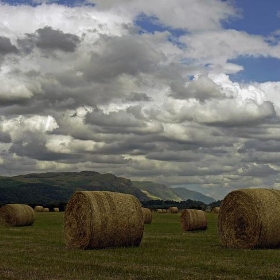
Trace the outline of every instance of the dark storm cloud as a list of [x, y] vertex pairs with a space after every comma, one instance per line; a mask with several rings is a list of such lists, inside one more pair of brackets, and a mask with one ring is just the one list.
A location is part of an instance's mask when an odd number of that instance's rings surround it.
[[17, 47], [11, 43], [10, 39], [6, 37], [0, 36], [0, 55], [5, 55], [11, 53], [17, 53], [18, 51]]

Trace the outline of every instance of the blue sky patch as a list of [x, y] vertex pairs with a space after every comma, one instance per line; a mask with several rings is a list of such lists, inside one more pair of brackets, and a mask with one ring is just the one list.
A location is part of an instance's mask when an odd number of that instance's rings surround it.
[[239, 82], [243, 82], [254, 81], [258, 82], [275, 81], [279, 81], [280, 75], [280, 60], [275, 58], [267, 57], [269, 58], [263, 57], [256, 57], [258, 58], [250, 57], [243, 57], [237, 59], [231, 60], [228, 62], [237, 64], [243, 66], [244, 70], [239, 72], [236, 74], [230, 76], [232, 80]]

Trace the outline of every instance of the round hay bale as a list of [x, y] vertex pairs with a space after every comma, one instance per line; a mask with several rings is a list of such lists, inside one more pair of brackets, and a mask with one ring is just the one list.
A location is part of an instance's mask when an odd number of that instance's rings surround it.
[[264, 189], [240, 189], [231, 192], [225, 197], [221, 205], [218, 220], [218, 233], [221, 244], [227, 247], [236, 248], [252, 249], [255, 248], [273, 248], [280, 247], [280, 190]]
[[37, 212], [43, 212], [44, 210], [43, 206], [37, 205], [36, 207], [35, 205], [34, 211]]
[[143, 215], [141, 209], [141, 205], [138, 199], [132, 195], [114, 192], [104, 191], [77, 191], [70, 199], [67, 204], [64, 215], [64, 232], [67, 248], [94, 249], [112, 247], [120, 247], [139, 246], [143, 237], [144, 225]]
[[35, 219], [35, 216], [33, 208], [28, 205], [22, 204], [6, 204], [0, 208], [0, 222], [2, 225], [14, 227], [19, 226], [30, 226], [34, 223]]
[[191, 209], [185, 209], [181, 214], [180, 218], [181, 226], [182, 230], [185, 231], [204, 230], [208, 229], [207, 228], [207, 217], [205, 212], [201, 210]]
[[220, 207], [213, 207], [211, 211], [216, 214], [218, 214], [220, 210]]
[[43, 208], [43, 212], [49, 212], [49, 208]]
[[149, 208], [141, 207], [141, 208], [143, 215], [144, 224], [151, 224], [152, 220], [152, 213], [150, 209]]
[[170, 213], [174, 213], [175, 214], [179, 212], [179, 211], [178, 207], [169, 207], [169, 209], [168, 209]]
[[59, 208], [56, 207], [54, 208], [53, 209], [54, 212], [59, 212]]

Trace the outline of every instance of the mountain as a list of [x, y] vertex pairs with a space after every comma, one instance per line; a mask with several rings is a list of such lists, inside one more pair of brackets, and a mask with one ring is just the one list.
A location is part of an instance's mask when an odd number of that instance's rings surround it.
[[77, 191], [82, 190], [89, 190], [112, 191], [130, 194], [134, 195], [141, 201], [149, 200], [148, 196], [132, 184], [131, 180], [113, 175], [114, 174], [102, 174], [92, 171], [83, 171], [81, 172], [53, 172], [33, 174], [22, 175], [11, 177], [0, 177], [0, 203], [37, 203], [43, 204], [50, 203], [67, 202], [72, 195]]
[[195, 201], [199, 201], [203, 202], [207, 204], [214, 202], [215, 202], [215, 199], [212, 198], [204, 195], [199, 192], [194, 191], [186, 189], [186, 188], [179, 187], [177, 188], [171, 188], [175, 194], [176, 193], [179, 196], [181, 200], [185, 200], [190, 199]]
[[139, 189], [143, 192], [152, 200], [168, 200], [181, 201], [181, 199], [177, 194], [173, 192], [171, 188], [170, 188], [165, 185], [148, 181], [132, 181], [133, 185]]
[[0, 204], [11, 203], [28, 203], [43, 204], [67, 202], [74, 193], [81, 190], [90, 191], [110, 191], [131, 194], [138, 198], [141, 201], [155, 200], [184, 201], [189, 199], [203, 202], [204, 203], [210, 203], [216, 201], [198, 192], [188, 190], [184, 188], [169, 188], [168, 186], [148, 181], [132, 181], [126, 178], [116, 176], [109, 173], [103, 174], [93, 171], [83, 171], [81, 172], [57, 172], [37, 173], [8, 177], [0, 176]]
[[132, 181], [134, 186], [136, 187], [146, 194], [151, 200], [153, 199], [166, 200], [181, 201], [185, 201], [189, 199], [192, 200], [196, 201], [200, 201], [207, 204], [215, 201], [216, 200], [212, 198], [204, 195], [199, 192], [194, 191], [186, 189], [187, 188], [170, 188], [165, 185], [152, 182], [148, 181]]

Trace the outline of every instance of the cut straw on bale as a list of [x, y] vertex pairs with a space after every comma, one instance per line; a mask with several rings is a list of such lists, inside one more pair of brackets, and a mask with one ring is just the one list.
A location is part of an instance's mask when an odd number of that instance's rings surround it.
[[169, 207], [169, 209], [168, 209], [170, 213], [171, 213], [175, 214], [179, 212], [179, 211], [178, 207]]
[[59, 212], [59, 208], [56, 207], [54, 208], [53, 209], [54, 212]]
[[204, 230], [208, 229], [207, 228], [207, 217], [205, 212], [201, 210], [189, 209], [185, 209], [181, 214], [180, 218], [181, 226], [182, 230], [185, 231]]
[[143, 237], [144, 223], [140, 202], [135, 196], [121, 193], [105, 191], [79, 191], [74, 194], [67, 203], [64, 216], [64, 232], [67, 248], [95, 249], [111, 247], [120, 247], [139, 246]]
[[227, 247], [236, 248], [252, 249], [255, 248], [273, 248], [280, 247], [280, 190], [264, 189], [241, 189], [239, 190], [233, 191], [225, 197], [221, 205], [218, 218], [218, 233], [221, 244]]
[[151, 224], [152, 220], [152, 213], [150, 209], [149, 208], [141, 207], [141, 208], [143, 215], [144, 224]]
[[49, 212], [49, 208], [43, 208], [43, 212]]
[[33, 208], [28, 205], [22, 204], [6, 204], [0, 208], [0, 223], [3, 225], [14, 227], [21, 226], [30, 226], [34, 223], [35, 219], [34, 211]]
[[43, 212], [44, 210], [43, 206], [37, 205], [36, 207], [35, 205], [34, 211], [37, 212]]

